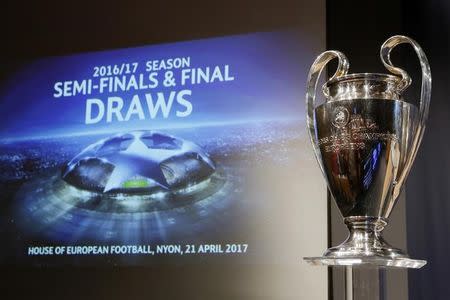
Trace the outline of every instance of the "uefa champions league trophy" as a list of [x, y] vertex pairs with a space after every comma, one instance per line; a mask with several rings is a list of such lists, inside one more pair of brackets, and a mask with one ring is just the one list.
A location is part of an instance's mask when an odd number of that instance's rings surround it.
[[[382, 231], [388, 222], [388, 218], [404, 185], [422, 139], [428, 114], [431, 91], [431, 79], [430, 68], [426, 57], [420, 46], [413, 40], [404, 36], [392, 36], [381, 46], [380, 56], [383, 64], [393, 75], [369, 73], [347, 74], [349, 64], [345, 55], [338, 51], [327, 51], [319, 55], [311, 67], [308, 78], [306, 99], [307, 111], [307, 124], [315, 155], [333, 197], [350, 231], [348, 238], [340, 245], [329, 249], [320, 257], [309, 257], [304, 260], [314, 265], [342, 265], [347, 266], [368, 265], [409, 268], [421, 268], [427, 261], [410, 259], [406, 253], [389, 245], [381, 236]], [[411, 84], [411, 79], [405, 71], [393, 65], [390, 59], [391, 50], [396, 46], [403, 43], [410, 43], [419, 57], [422, 73], [422, 83], [420, 105], [419, 109], [402, 98], [402, 93]], [[315, 101], [317, 83], [322, 70], [334, 58], [338, 59], [337, 71], [323, 86], [322, 90], [326, 99], [325, 103], [316, 106]]]

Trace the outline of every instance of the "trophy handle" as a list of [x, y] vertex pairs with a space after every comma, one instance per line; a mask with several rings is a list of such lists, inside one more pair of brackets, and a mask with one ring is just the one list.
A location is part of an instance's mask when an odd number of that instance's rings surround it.
[[429, 64], [426, 55], [416, 41], [406, 36], [396, 35], [385, 41], [380, 50], [380, 57], [385, 67], [392, 73], [402, 77], [399, 87], [399, 91], [401, 92], [409, 86], [411, 82], [411, 79], [405, 71], [393, 65], [390, 58], [390, 54], [393, 48], [400, 44], [407, 43], [413, 47], [420, 61], [422, 73], [421, 95], [419, 113], [419, 120], [416, 126], [412, 142], [412, 150], [410, 155], [407, 159], [405, 166], [394, 183], [393, 195], [395, 200], [398, 197], [404, 182], [408, 175], [416, 155], [422, 139], [428, 115], [431, 95], [431, 73]]
[[[307, 114], [306, 118], [308, 130], [312, 146], [317, 160], [323, 174], [325, 174], [322, 164], [320, 162], [320, 153], [316, 139], [314, 121], [314, 113], [315, 103], [317, 84], [322, 71], [328, 63], [335, 58], [338, 58], [338, 65], [336, 71], [330, 80], [344, 75], [348, 72], [349, 64], [347, 57], [341, 52], [333, 50], [324, 52], [316, 58], [310, 69], [308, 76], [307, 83], [306, 104]], [[326, 96], [325, 87], [324, 85], [323, 90]]]

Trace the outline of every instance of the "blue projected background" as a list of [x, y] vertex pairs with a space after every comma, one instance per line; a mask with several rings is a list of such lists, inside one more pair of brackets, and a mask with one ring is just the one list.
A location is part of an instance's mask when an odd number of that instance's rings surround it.
[[[2, 88], [0, 110], [5, 113], [0, 121], [1, 139], [43, 136], [83, 134], [100, 130], [114, 132], [118, 130], [153, 127], [181, 126], [185, 127], [213, 123], [230, 123], [251, 120], [261, 120], [298, 118], [301, 105], [298, 96], [302, 90], [305, 79], [294, 59], [304, 52], [299, 41], [293, 38], [292, 34], [279, 32], [254, 34], [117, 50], [43, 59], [39, 60], [16, 72]], [[190, 95], [185, 97], [192, 105], [192, 113], [183, 118], [177, 117], [176, 111], [184, 109], [175, 101], [165, 119], [159, 110], [152, 119], [145, 110], [145, 120], [140, 120], [136, 113], [126, 122], [106, 122], [106, 116], [99, 122], [86, 126], [85, 118], [86, 110], [86, 100], [92, 98], [100, 99], [106, 105], [108, 97], [120, 97], [125, 104], [122, 110], [124, 115], [132, 98], [137, 95], [145, 107], [145, 94], [150, 93], [156, 101], [157, 93], [163, 93], [167, 103], [171, 92], [179, 92], [185, 90], [190, 91]], [[102, 78], [107, 78], [106, 84], [116, 78], [128, 85], [128, 89], [117, 92], [92, 88], [88, 95], [79, 93], [71, 97], [74, 92], [74, 80], [81, 84], [90, 80], [93, 86], [99, 86]], [[194, 73], [197, 69], [204, 72], [209, 67], [211, 79], [214, 68], [219, 68], [220, 73], [213, 82], [208, 83], [204, 78], [197, 80]], [[188, 59], [189, 63], [177, 68], [168, 69], [167, 60]], [[167, 87], [164, 83], [166, 72], [173, 72], [175, 82]], [[69, 82], [67, 96], [56, 97], [64, 82]], [[147, 78], [151, 73], [156, 73], [157, 86], [147, 87], [152, 82]], [[181, 72], [187, 69], [195, 71], [187, 73], [184, 85], [181, 79]], [[137, 87], [131, 83], [133, 76], [139, 86], [142, 75], [144, 84]], [[147, 64], [157, 67], [149, 70]]]
[[0, 87], [0, 187], [2, 194], [0, 213], [0, 235], [5, 246], [0, 254], [0, 262], [30, 265], [141, 265], [157, 263], [199, 262], [203, 260], [266, 263], [273, 259], [273, 246], [265, 243], [269, 228], [274, 228], [272, 217], [289, 204], [291, 186], [302, 182], [309, 155], [304, 155], [306, 142], [304, 127], [304, 67], [313, 57], [297, 34], [290, 32], [272, 32], [251, 34], [40, 59], [16, 70]]

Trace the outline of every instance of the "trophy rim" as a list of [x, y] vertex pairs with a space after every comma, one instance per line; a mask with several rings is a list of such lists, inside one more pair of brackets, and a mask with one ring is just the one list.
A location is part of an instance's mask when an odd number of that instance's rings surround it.
[[357, 80], [361, 79], [379, 81], [389, 81], [394, 83], [398, 83], [401, 81], [401, 77], [394, 75], [382, 73], [351, 73], [353, 74], [348, 74], [334, 78], [326, 82], [325, 85], [327, 88], [334, 84], [338, 82], [347, 81]]

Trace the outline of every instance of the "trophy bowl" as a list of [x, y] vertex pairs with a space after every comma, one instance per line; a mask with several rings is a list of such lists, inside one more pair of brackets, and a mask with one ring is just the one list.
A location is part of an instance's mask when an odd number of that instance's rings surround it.
[[[307, 108], [307, 125], [315, 155], [331, 193], [349, 230], [349, 236], [342, 244], [328, 249], [321, 257], [309, 257], [304, 259], [313, 265], [373, 265], [391, 267], [421, 268], [427, 261], [410, 259], [405, 252], [390, 245], [383, 239], [381, 234], [386, 225], [410, 170], [422, 138], [428, 113], [431, 91], [431, 78], [430, 69], [425, 55], [419, 45], [413, 40], [404, 36], [393, 36], [382, 45], [380, 54], [382, 62], [393, 75], [370, 73], [347, 74], [349, 64], [345, 55], [338, 51], [327, 51], [321, 54], [313, 64], [309, 73], [306, 100]], [[422, 69], [422, 90], [419, 108], [403, 99], [402, 94], [411, 83], [411, 79], [405, 71], [392, 65], [390, 58], [390, 52], [397, 44], [410, 43], [419, 57]], [[326, 102], [316, 106], [315, 101], [317, 83], [321, 72], [329, 61], [335, 58], [339, 60], [337, 71], [322, 87]]]

